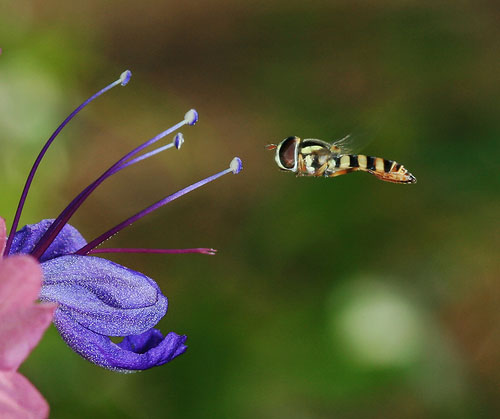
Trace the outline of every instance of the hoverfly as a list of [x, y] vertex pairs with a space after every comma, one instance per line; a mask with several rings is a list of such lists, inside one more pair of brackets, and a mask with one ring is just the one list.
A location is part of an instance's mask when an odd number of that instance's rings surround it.
[[318, 139], [302, 139], [294, 135], [285, 139], [277, 145], [271, 144], [265, 147], [269, 150], [276, 150], [275, 160], [278, 166], [282, 170], [295, 172], [297, 176], [334, 177], [357, 171], [364, 171], [370, 173], [382, 180], [395, 183], [403, 183], [407, 184], [416, 183], [416, 178], [402, 165], [394, 161], [378, 157], [350, 154], [345, 146], [347, 137], [333, 143], [329, 143]]

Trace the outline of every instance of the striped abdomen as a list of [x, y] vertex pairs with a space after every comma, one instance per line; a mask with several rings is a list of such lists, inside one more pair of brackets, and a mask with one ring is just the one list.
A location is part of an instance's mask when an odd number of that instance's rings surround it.
[[394, 161], [377, 157], [362, 155], [349, 155], [339, 155], [332, 157], [328, 170], [327, 176], [332, 177], [359, 170], [368, 172], [382, 180], [397, 183], [416, 183], [416, 178], [402, 165]]

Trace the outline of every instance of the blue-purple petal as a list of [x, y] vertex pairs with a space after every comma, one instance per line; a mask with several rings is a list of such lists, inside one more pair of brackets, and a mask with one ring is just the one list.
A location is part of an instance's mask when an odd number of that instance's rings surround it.
[[[54, 322], [64, 340], [76, 352], [90, 361], [105, 368], [124, 372], [147, 369], [170, 361], [188, 349], [184, 344], [187, 337], [171, 332], [164, 338], [160, 331], [153, 328], [167, 312], [168, 302], [155, 282], [143, 274], [101, 258], [89, 256], [78, 256], [72, 254], [87, 244], [82, 235], [71, 225], [66, 225], [40, 259], [44, 278], [40, 300], [60, 303], [54, 317]], [[10, 254], [29, 254], [54, 220], [43, 220], [37, 224], [27, 225], [15, 234]], [[125, 336], [121, 343], [113, 343], [108, 336]]]
[[[86, 245], [86, 241], [76, 228], [68, 224], [66, 224], [42, 256], [39, 262], [43, 262], [56, 257], [73, 253]], [[9, 254], [29, 254], [50, 226], [54, 220], [52, 219], [45, 219], [36, 224], [31, 224], [25, 225], [22, 229], [15, 233]]]
[[[161, 363], [165, 363], [183, 353], [187, 348], [184, 344], [187, 336], [181, 336], [171, 331], [165, 338], [158, 329], [151, 329], [139, 335], [126, 336], [118, 345], [123, 349], [134, 352], [138, 354], [144, 354], [148, 353], [150, 358], [154, 358], [158, 360], [162, 360]], [[164, 356], [169, 353], [168, 357]]]
[[89, 256], [70, 255], [56, 258], [41, 264], [44, 278], [40, 298], [43, 301], [57, 302], [66, 311], [70, 313], [72, 318], [86, 328], [94, 332], [108, 336], [123, 336], [140, 334], [152, 328], [166, 314], [168, 306], [167, 298], [163, 295], [155, 282], [149, 277], [105, 259]]
[[147, 369], [167, 363], [179, 355], [185, 352], [187, 348], [184, 344], [187, 337], [171, 332], [164, 338], [159, 331], [155, 329], [149, 330], [138, 336], [127, 336], [120, 344], [115, 344], [106, 336], [91, 331], [73, 319], [72, 314], [63, 307], [58, 307], [54, 317], [54, 323], [65, 342], [76, 352], [84, 358], [102, 367], [122, 372], [128, 372]]

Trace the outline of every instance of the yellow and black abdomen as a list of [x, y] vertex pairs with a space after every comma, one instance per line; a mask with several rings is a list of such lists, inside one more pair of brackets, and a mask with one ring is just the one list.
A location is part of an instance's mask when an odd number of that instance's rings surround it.
[[359, 170], [368, 172], [382, 180], [395, 183], [416, 183], [416, 178], [402, 165], [394, 161], [382, 158], [363, 155], [352, 155], [346, 154], [332, 157], [328, 170], [328, 176], [333, 177]]

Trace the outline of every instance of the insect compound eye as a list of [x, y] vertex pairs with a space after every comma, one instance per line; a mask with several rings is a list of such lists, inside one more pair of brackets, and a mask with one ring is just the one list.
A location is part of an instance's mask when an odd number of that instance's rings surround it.
[[296, 165], [296, 151], [298, 144], [300, 140], [299, 137], [291, 136], [282, 141], [277, 150], [276, 160], [278, 164], [284, 169], [292, 170]]

